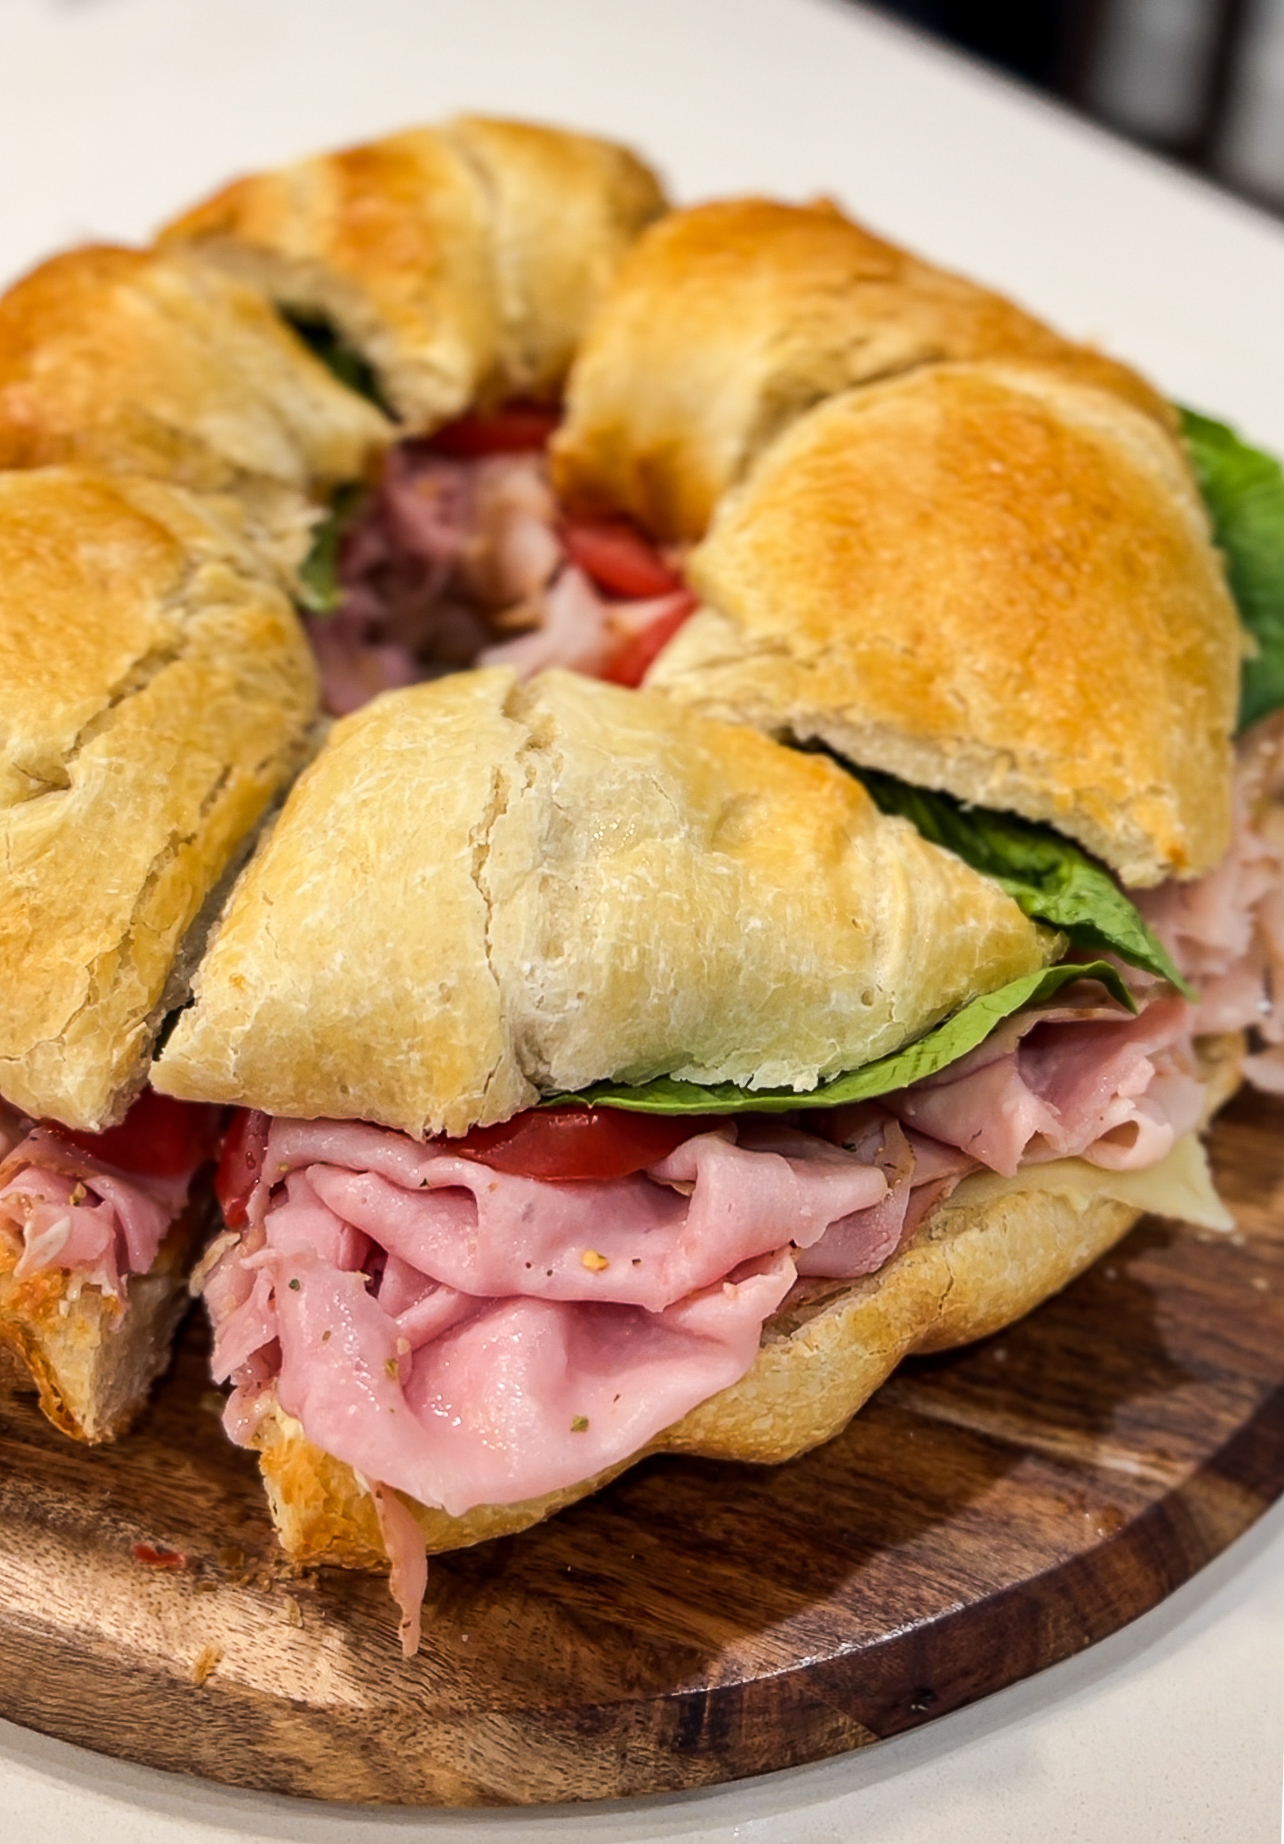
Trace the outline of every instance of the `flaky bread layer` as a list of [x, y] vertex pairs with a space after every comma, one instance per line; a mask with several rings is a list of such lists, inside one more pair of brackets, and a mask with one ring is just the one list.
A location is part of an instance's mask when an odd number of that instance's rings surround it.
[[[905, 1357], [947, 1349], [995, 1333], [1065, 1286], [1124, 1235], [1146, 1208], [1226, 1228], [1230, 1225], [1213, 1192], [1200, 1142], [1188, 1134], [1161, 1164], [1143, 1173], [1109, 1173], [1072, 1159], [1025, 1171], [1012, 1180], [982, 1175], [967, 1180], [921, 1226], [913, 1241], [876, 1274], [851, 1283], [808, 1283], [767, 1323], [756, 1362], [744, 1378], [704, 1403], [617, 1467], [563, 1490], [519, 1504], [480, 1506], [459, 1518], [405, 1499], [433, 1553], [463, 1547], [527, 1528], [597, 1490], [640, 1458], [663, 1453], [777, 1465], [836, 1435]], [[382, 1570], [388, 1566], [372, 1498], [350, 1467], [310, 1443], [300, 1423], [274, 1404], [257, 1429], [255, 1443], [275, 1525], [286, 1552], [297, 1562]], [[1213, 1086], [1216, 1097], [1236, 1080], [1229, 1053]]]
[[796, 422], [720, 506], [709, 535], [689, 558], [689, 577], [706, 604], [661, 652], [646, 684], [710, 716], [749, 722], [775, 736], [821, 740], [853, 763], [1051, 825], [1087, 846], [1134, 886], [1201, 874], [1221, 859], [1230, 839], [1232, 750], [1242, 634], [1197, 488], [1182, 452], [1166, 430], [1116, 395], [1042, 366], [959, 363], [924, 367], [905, 377], [833, 398]]
[[149, 1272], [128, 1277], [122, 1298], [113, 1297], [94, 1284], [82, 1284], [72, 1270], [49, 1269], [20, 1280], [14, 1275], [22, 1245], [16, 1236], [0, 1232], [0, 1380], [20, 1388], [35, 1384], [42, 1412], [61, 1432], [87, 1443], [102, 1443], [124, 1433], [143, 1407], [152, 1384], [169, 1363], [172, 1337], [190, 1302], [186, 1280], [191, 1260], [211, 1217], [213, 1206], [207, 1185], [169, 1231]]

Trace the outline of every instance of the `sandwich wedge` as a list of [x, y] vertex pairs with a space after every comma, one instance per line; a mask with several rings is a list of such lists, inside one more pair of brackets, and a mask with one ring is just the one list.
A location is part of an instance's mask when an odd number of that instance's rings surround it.
[[166, 1014], [180, 1001], [211, 915], [269, 806], [303, 761], [316, 708], [316, 678], [301, 627], [273, 575], [247, 542], [235, 503], [205, 501], [151, 480], [61, 468], [0, 474], [0, 687], [4, 740], [0, 769], [6, 874], [0, 899], [0, 1337], [36, 1381], [44, 1408], [66, 1431], [95, 1441], [117, 1432], [139, 1408], [147, 1385], [164, 1363], [209, 1198], [193, 1182], [216, 1155], [220, 1123], [215, 1109], [187, 1111], [144, 1091], [154, 1044]]
[[[280, 1534], [295, 1558], [391, 1568], [413, 1645], [425, 1554], [529, 1525], [657, 1448], [777, 1461], [833, 1434], [904, 1354], [991, 1330], [1062, 1284], [1149, 1205], [1223, 1223], [1193, 1132], [1209, 1099], [1174, 1000], [1141, 1013], [1113, 962], [1064, 959], [1064, 936], [1030, 919], [999, 886], [879, 807], [837, 763], [686, 712], [670, 700], [552, 671], [525, 685], [494, 669], [392, 693], [337, 726], [235, 890], [152, 1080], [164, 1095], [240, 1106], [219, 1186], [229, 1226], [202, 1268], [233, 1436], [258, 1447]], [[1079, 1079], [1050, 1090], [1041, 1076], [1061, 1037], [1075, 1048]]]

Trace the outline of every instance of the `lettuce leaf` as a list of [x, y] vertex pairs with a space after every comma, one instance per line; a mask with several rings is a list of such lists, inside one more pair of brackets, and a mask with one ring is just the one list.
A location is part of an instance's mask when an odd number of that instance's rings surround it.
[[924, 838], [946, 848], [999, 884], [1027, 916], [1064, 932], [1077, 949], [1113, 952], [1125, 961], [1170, 982], [1187, 997], [1193, 996], [1160, 941], [1107, 871], [1076, 846], [1050, 829], [1007, 814], [963, 805], [947, 795], [910, 786], [888, 775], [862, 769], [858, 775], [882, 811], [908, 818]]
[[1284, 704], [1284, 470], [1276, 459], [1244, 443], [1231, 427], [1188, 409], [1181, 409], [1182, 427], [1190, 457], [1213, 523], [1215, 539], [1226, 558], [1229, 585], [1246, 628], [1257, 642], [1258, 655], [1243, 662], [1239, 722], [1241, 730]]
[[351, 485], [339, 488], [324, 519], [315, 527], [310, 552], [298, 570], [297, 601], [310, 613], [317, 615], [331, 614], [338, 607], [342, 594], [338, 574], [339, 557], [343, 536], [365, 497], [361, 486]]
[[696, 1114], [773, 1113], [838, 1106], [887, 1094], [940, 1071], [982, 1043], [999, 1023], [1024, 1006], [1042, 1003], [1072, 981], [1095, 979], [1132, 1012], [1138, 1008], [1117, 970], [1111, 963], [1098, 961], [1080, 964], [1062, 964], [1033, 973], [972, 1001], [916, 1041], [857, 1070], [839, 1074], [810, 1091], [786, 1089], [749, 1090], [730, 1083], [704, 1085], [663, 1076], [637, 1086], [604, 1082], [580, 1091], [546, 1097], [540, 1106], [600, 1106], [635, 1112], [668, 1115]]
[[361, 353], [349, 344], [328, 320], [286, 312], [285, 317], [291, 328], [340, 383], [364, 397], [387, 415], [391, 413], [379, 387], [376, 375]]

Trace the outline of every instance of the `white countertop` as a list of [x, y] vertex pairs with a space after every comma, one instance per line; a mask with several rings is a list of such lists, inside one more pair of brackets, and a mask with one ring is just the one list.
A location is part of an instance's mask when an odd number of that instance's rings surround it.
[[[796, 198], [827, 190], [877, 226], [1018, 296], [1072, 333], [1095, 338], [1142, 365], [1166, 389], [1284, 452], [1284, 229], [866, 14], [825, 0], [0, 0], [0, 281], [67, 241], [88, 236], [132, 238], [233, 172], [467, 107], [540, 116], [629, 138], [661, 165], [681, 198], [760, 188]], [[391, 1841], [413, 1835], [483, 1844], [745, 1841], [749, 1844], [1113, 1844], [1276, 1844], [1284, 1753], [1284, 1505], [1155, 1613], [1077, 1659], [903, 1739], [802, 1770], [686, 1798], [530, 1813], [463, 1814], [354, 1812], [244, 1794], [122, 1766], [0, 1724], [0, 1844], [197, 1844], [197, 1840]]]

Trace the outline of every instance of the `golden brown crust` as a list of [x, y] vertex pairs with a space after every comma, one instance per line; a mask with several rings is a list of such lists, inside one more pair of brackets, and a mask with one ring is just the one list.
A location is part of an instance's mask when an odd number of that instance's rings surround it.
[[590, 326], [571, 375], [566, 421], [554, 444], [555, 479], [568, 504], [583, 511], [625, 511], [664, 539], [696, 538], [705, 531], [719, 498], [788, 422], [826, 396], [933, 361], [1005, 356], [1039, 358], [1118, 392], [1170, 427], [1172, 410], [1135, 372], [1097, 353], [1066, 341], [1004, 298], [909, 254], [854, 223], [826, 202], [800, 207], [751, 198], [720, 201], [672, 213], [650, 229], [627, 256], [604, 307]]
[[707, 605], [660, 655], [647, 684], [710, 715], [751, 722], [776, 735], [822, 739], [847, 759], [977, 803], [1049, 822], [1093, 850], [1133, 885], [1201, 874], [1219, 860], [1229, 842], [1232, 733], [1238, 696], [1240, 630], [1196, 486], [1178, 446], [1156, 423], [1111, 394], [1034, 366], [940, 365], [832, 399], [799, 420], [764, 456], [747, 482], [723, 502], [709, 536], [688, 561], [691, 580]]
[[232, 493], [244, 504], [257, 536], [287, 568], [306, 550], [309, 520], [335, 484], [362, 476], [393, 431], [377, 410], [337, 382], [258, 294], [180, 249], [167, 254], [111, 247], [83, 247], [55, 256], [0, 296], [0, 470], [72, 463], [108, 472], [144, 474], [203, 492]]
[[[970, 1179], [921, 1226], [913, 1241], [876, 1274], [852, 1283], [809, 1283], [767, 1324], [756, 1362], [742, 1381], [717, 1394], [612, 1471], [536, 1500], [505, 1506], [483, 1505], [458, 1518], [406, 1499], [432, 1552], [460, 1547], [522, 1530], [594, 1491], [646, 1454], [670, 1453], [778, 1465], [836, 1434], [907, 1355], [939, 1351], [989, 1335], [1016, 1320], [1064, 1286], [1123, 1236], [1148, 1204], [1169, 1213], [1215, 1220], [1217, 1207], [1200, 1146], [1188, 1135], [1161, 1166], [1147, 1173], [1108, 1174], [1069, 1159], [1011, 1179]], [[298, 1562], [381, 1569], [387, 1566], [372, 1498], [350, 1468], [310, 1443], [300, 1424], [273, 1403], [254, 1436], [278, 1534], [287, 1552]]]
[[478, 168], [488, 195], [500, 316], [499, 391], [504, 396], [556, 400], [579, 341], [630, 243], [666, 206], [656, 175], [628, 150], [607, 140], [527, 123], [463, 115], [447, 123], [443, 131]]
[[0, 474], [0, 824], [8, 873], [0, 893], [0, 1093], [25, 1112], [96, 1132], [118, 1116], [144, 1078], [151, 1044], [187, 934], [302, 755], [316, 700], [315, 668], [294, 611], [237, 530], [233, 508], [142, 479], [111, 480], [68, 469]]
[[522, 688], [497, 668], [393, 693], [343, 723], [294, 791], [271, 838], [239, 884], [152, 1080], [163, 1092], [257, 1107], [278, 1115], [361, 1117], [413, 1132], [462, 1132], [477, 1122], [504, 1119], [542, 1093], [580, 1089], [604, 1077], [640, 1082], [656, 1074], [802, 1088], [895, 1049], [968, 999], [1046, 964], [1059, 942], [1029, 922], [995, 884], [878, 810], [857, 782], [828, 759], [780, 748], [749, 728], [708, 723], [664, 699], [553, 671]]
[[464, 118], [442, 129], [418, 129], [237, 181], [164, 228], [163, 243], [192, 243], [296, 313], [326, 318], [372, 365], [387, 400], [411, 432], [432, 429], [470, 406], [527, 390], [554, 391], [577, 334], [624, 242], [659, 206], [645, 170], [621, 150], [585, 137], [480, 118]]
[[148, 1274], [130, 1276], [120, 1299], [93, 1284], [80, 1284], [73, 1271], [52, 1269], [18, 1280], [13, 1272], [22, 1248], [16, 1237], [0, 1232], [0, 1346], [9, 1361], [9, 1381], [23, 1388], [34, 1382], [42, 1411], [62, 1433], [91, 1444], [113, 1439], [125, 1431], [144, 1405], [151, 1384], [168, 1364], [171, 1338], [189, 1303], [186, 1275], [212, 1209], [208, 1186], [203, 1183], [195, 1199], [169, 1231]]

